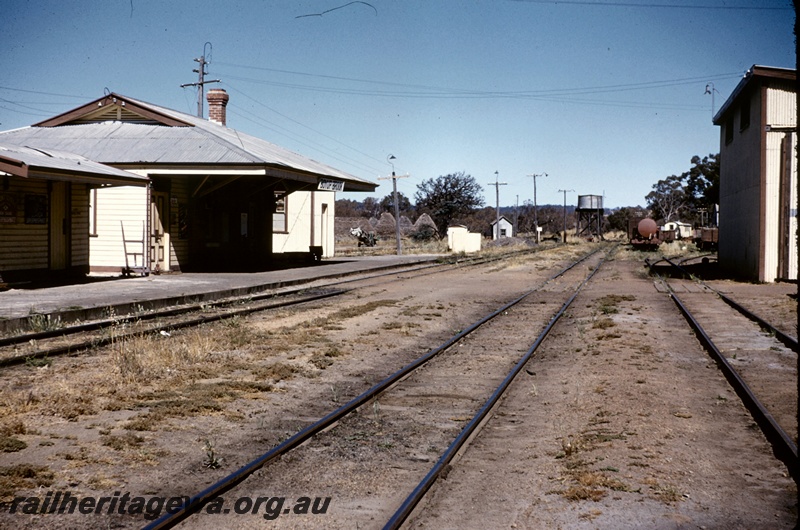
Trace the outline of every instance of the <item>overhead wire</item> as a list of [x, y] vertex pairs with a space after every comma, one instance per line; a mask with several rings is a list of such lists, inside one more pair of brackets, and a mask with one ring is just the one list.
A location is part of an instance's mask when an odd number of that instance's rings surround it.
[[[626, 101], [578, 97], [583, 96], [657, 89], [736, 78], [743, 76], [740, 72], [725, 73], [706, 76], [582, 87], [565, 87], [529, 90], [507, 91], [490, 91], [365, 79], [221, 62], [216, 65], [226, 65], [236, 68], [294, 76], [326, 81], [353, 83], [377, 87], [387, 87], [391, 90], [342, 86], [338, 87], [327, 84], [309, 84], [285, 82], [234, 75], [230, 73], [220, 72], [226, 79], [248, 83], [316, 92], [364, 96], [427, 99], [515, 99], [610, 107], [649, 108], [694, 111], [706, 111], [705, 105], [672, 104], [635, 101]], [[371, 173], [380, 175], [384, 172], [369, 162], [360, 161], [332, 150], [306, 136], [300, 135], [267, 120], [261, 119], [255, 114], [233, 104], [232, 113], [245, 120], [283, 135], [298, 143], [341, 162]], [[340, 145], [362, 157], [383, 166], [387, 162], [362, 151], [274, 109], [226, 81], [224, 85], [234, 92], [283, 119]], [[78, 96], [12, 88], [0, 86], [0, 90], [5, 90], [63, 97], [81, 98]], [[35, 107], [26, 107], [21, 103], [0, 98], [4, 102], [37, 111]], [[26, 113], [5, 107], [0, 107], [13, 112]], [[27, 113], [34, 115], [47, 116], [43, 113], [39, 114]], [[236, 113], [237, 108], [243, 112]]]
[[[380, 174], [381, 170], [335, 151], [330, 150], [326, 146], [307, 137], [301, 136], [268, 120], [260, 118], [243, 107], [229, 104], [228, 106], [242, 111], [244, 113], [231, 112], [233, 114], [253, 123], [283, 135], [318, 152], [323, 153], [339, 161], [353, 165], [371, 173]], [[374, 157], [335, 138], [298, 121], [266, 105], [238, 89], [234, 88], [228, 82], [222, 83], [234, 92], [250, 100], [254, 103], [297, 125], [302, 127], [357, 153], [362, 156], [382, 164], [386, 162]]]
[[631, 2], [609, 1], [569, 0], [511, 0], [517, 2], [526, 3], [549, 4], [572, 5], [603, 7], [622, 7], [645, 8], [672, 9], [715, 10], [742, 11], [775, 11], [792, 10], [792, 6], [777, 7], [779, 6], [763, 6], [727, 5], [695, 4], [639, 3]]
[[[698, 77], [693, 77], [634, 83], [594, 86], [514, 91], [486, 91], [447, 87], [438, 87], [413, 84], [391, 83], [363, 79], [313, 74], [283, 70], [235, 65], [240, 68], [250, 68], [256, 70], [273, 71], [285, 74], [376, 85], [384, 85], [408, 89], [406, 90], [379, 90], [364, 88], [294, 83], [239, 76], [229, 73], [223, 73], [226, 78], [251, 83], [306, 91], [366, 96], [436, 99], [524, 99], [552, 101], [555, 97], [565, 101], [574, 96], [626, 92], [704, 83], [711, 81], [740, 78], [743, 73], [737, 72]], [[616, 101], [613, 105], [637, 107], [649, 105], [653, 107], [665, 108], [665, 106], [651, 103]]]

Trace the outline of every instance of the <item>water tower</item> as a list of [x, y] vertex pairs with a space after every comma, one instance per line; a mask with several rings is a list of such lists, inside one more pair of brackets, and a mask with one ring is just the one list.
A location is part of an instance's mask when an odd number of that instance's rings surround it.
[[577, 221], [576, 236], [596, 236], [603, 240], [602, 228], [604, 216], [603, 197], [598, 195], [583, 195], [578, 197], [578, 204], [576, 209]]

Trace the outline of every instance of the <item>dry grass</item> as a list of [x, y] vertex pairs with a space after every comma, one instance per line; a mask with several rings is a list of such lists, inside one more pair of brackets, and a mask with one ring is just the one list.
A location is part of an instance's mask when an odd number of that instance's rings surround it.
[[595, 329], [599, 329], [604, 330], [615, 326], [616, 325], [612, 318], [604, 317], [598, 319], [594, 321], [592, 327]]
[[[142, 333], [113, 340], [105, 355], [42, 367], [29, 366], [21, 376], [6, 382], [0, 394], [0, 425], [10, 425], [28, 412], [73, 420], [105, 410], [142, 410], [124, 426], [133, 431], [156, 429], [163, 420], [174, 417], [225, 413], [225, 404], [238, 398], [257, 399], [272, 391], [275, 383], [299, 375], [313, 375], [313, 371], [303, 367], [303, 362], [276, 361], [276, 356], [308, 346], [319, 349], [306, 361], [320, 369], [332, 364], [335, 358], [345, 355], [347, 351], [331, 344], [326, 335], [333, 328], [340, 328], [347, 320], [399, 304], [399, 300], [372, 300], [333, 311], [329, 315], [309, 317], [290, 326], [280, 326], [280, 319], [270, 319], [270, 330], [261, 325], [252, 325], [248, 319], [236, 318], [188, 330], [156, 335]], [[22, 450], [24, 442], [14, 437], [8, 428], [0, 428], [0, 450]], [[109, 331], [113, 336], [135, 329], [137, 323], [121, 325]], [[120, 445], [120, 440], [108, 439], [109, 444]], [[243, 373], [253, 378], [242, 379]], [[202, 382], [211, 378], [214, 383]]]
[[55, 475], [47, 467], [25, 464], [18, 464], [18, 465], [6, 467], [0, 467], [0, 502], [8, 502], [12, 500], [18, 490], [29, 490], [42, 487], [48, 487], [52, 485], [54, 481]]
[[[395, 254], [397, 250], [396, 238], [393, 236], [386, 236], [379, 239], [375, 247], [358, 247], [355, 239], [338, 241], [336, 247], [336, 256], [371, 255], [388, 255]], [[405, 254], [448, 254], [447, 242], [446, 238], [442, 239], [434, 239], [427, 241], [415, 241], [411, 239], [401, 238], [402, 252]]]

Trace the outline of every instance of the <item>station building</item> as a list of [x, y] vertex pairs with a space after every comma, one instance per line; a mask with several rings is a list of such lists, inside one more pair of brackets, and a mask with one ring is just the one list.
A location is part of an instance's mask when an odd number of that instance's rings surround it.
[[28, 127], [0, 132], [0, 143], [44, 150], [63, 150], [141, 177], [146, 186], [89, 186], [89, 269], [94, 272], [121, 272], [222, 271], [265, 270], [276, 266], [287, 254], [333, 256], [335, 191], [374, 191], [377, 185], [226, 126], [227, 92], [215, 89], [208, 91], [209, 120], [113, 93]]

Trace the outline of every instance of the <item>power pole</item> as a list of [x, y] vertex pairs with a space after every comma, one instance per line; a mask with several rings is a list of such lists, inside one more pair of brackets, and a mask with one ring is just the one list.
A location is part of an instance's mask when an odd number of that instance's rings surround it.
[[567, 227], [566, 200], [566, 193], [569, 192], [573, 192], [576, 190], [570, 189], [568, 190], [558, 190], [558, 192], [563, 192], [564, 194], [564, 206], [563, 210], [564, 214], [564, 224], [563, 243], [566, 243], [567, 239]]
[[397, 186], [396, 182], [398, 178], [409, 178], [408, 174], [399, 176], [395, 174], [394, 165], [392, 161], [397, 158], [390, 154], [387, 159], [392, 166], [392, 173], [391, 177], [379, 177], [378, 180], [387, 180], [391, 178], [393, 185], [393, 197], [395, 216], [395, 226], [397, 255], [401, 255], [402, 253], [399, 210], [399, 203], [397, 193]]
[[536, 188], [536, 177], [547, 177], [548, 175], [546, 172], [541, 174], [532, 174], [528, 176], [533, 178], [534, 188], [534, 192], [533, 196], [534, 202], [534, 224], [536, 235], [536, 242], [539, 243], [539, 237], [540, 235], [538, 221], [537, 195]]
[[[193, 69], [193, 72], [198, 73], [198, 81], [195, 83], [189, 83], [180, 85], [181, 89], [192, 85], [198, 87], [197, 114], [198, 118], [204, 118], [203, 113], [204, 85], [210, 83], [217, 83], [221, 81], [219, 79], [211, 80], [205, 80], [204, 78], [207, 74], [206, 67], [211, 61], [211, 52], [212, 46], [210, 42], [205, 42], [203, 54], [200, 58], [195, 58], [194, 61], [199, 63], [199, 69]], [[206, 49], [208, 49], [208, 54], [206, 54]]]
[[499, 172], [495, 170], [496, 181], [493, 183], [489, 183], [490, 186], [494, 186], [496, 189], [496, 216], [495, 239], [500, 239], [500, 229], [499, 225], [500, 217], [499, 194], [499, 186], [503, 185], [507, 185], [507, 183], [499, 183]]

